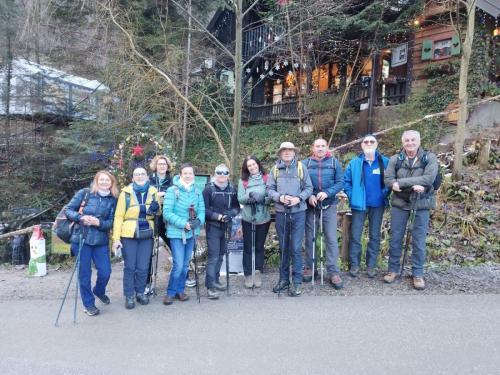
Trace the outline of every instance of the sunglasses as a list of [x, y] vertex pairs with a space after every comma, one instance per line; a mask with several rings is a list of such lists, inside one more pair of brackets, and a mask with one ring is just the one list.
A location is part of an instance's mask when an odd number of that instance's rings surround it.
[[227, 176], [229, 175], [229, 171], [215, 171], [215, 174], [218, 175], [223, 176], [221, 175]]
[[362, 142], [365, 144], [374, 144], [377, 142], [374, 140], [366, 140]]

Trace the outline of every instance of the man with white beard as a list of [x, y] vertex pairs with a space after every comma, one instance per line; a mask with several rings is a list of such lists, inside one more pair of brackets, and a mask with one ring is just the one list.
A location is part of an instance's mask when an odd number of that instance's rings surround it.
[[366, 217], [368, 217], [369, 229], [369, 239], [366, 251], [366, 264], [368, 277], [372, 278], [376, 276], [377, 259], [380, 248], [380, 230], [385, 207], [388, 206], [388, 196], [390, 191], [384, 184], [384, 171], [387, 167], [389, 159], [377, 151], [378, 142], [373, 135], [366, 135], [361, 144], [363, 152], [350, 161], [344, 175], [344, 190], [349, 199], [352, 215], [352, 221], [350, 237], [350, 275], [356, 278], [359, 274], [362, 250], [361, 238]]

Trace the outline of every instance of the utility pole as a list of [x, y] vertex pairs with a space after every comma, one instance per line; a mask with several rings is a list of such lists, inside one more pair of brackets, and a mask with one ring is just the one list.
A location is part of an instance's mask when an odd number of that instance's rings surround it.
[[[188, 25], [187, 48], [186, 53], [187, 55], [186, 60], [185, 73], [184, 92], [184, 96], [187, 98], [189, 94], [189, 80], [191, 60], [191, 39], [192, 19], [190, 15], [188, 18]], [[184, 102], [183, 111], [182, 137], [181, 160], [185, 160], [186, 145], [187, 133], [187, 126], [188, 106], [187, 102]], [[192, 9], [192, 4], [191, 0], [188, 0], [188, 14], [191, 15]]]

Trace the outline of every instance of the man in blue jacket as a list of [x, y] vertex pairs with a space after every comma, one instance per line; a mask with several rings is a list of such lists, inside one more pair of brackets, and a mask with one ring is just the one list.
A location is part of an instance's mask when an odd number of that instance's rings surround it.
[[[314, 231], [318, 229], [320, 217], [322, 216], [324, 236], [326, 240], [326, 263], [328, 278], [332, 286], [336, 289], [342, 289], [343, 283], [339, 273], [338, 260], [339, 252], [337, 238], [337, 216], [336, 209], [337, 201], [336, 194], [342, 190], [343, 186], [343, 173], [341, 165], [335, 157], [329, 152], [326, 140], [320, 138], [314, 141], [312, 148], [312, 155], [304, 160], [303, 163], [308, 169], [311, 179], [313, 187], [313, 193], [308, 200], [308, 206], [306, 216], [306, 232], [305, 247], [306, 251], [303, 281], [306, 282], [312, 281], [312, 274]], [[320, 254], [316, 251], [316, 261]], [[316, 228], [313, 227], [315, 222]]]
[[378, 142], [373, 135], [366, 135], [361, 144], [363, 152], [350, 161], [344, 175], [344, 190], [349, 199], [352, 215], [352, 221], [350, 239], [350, 275], [356, 278], [359, 274], [362, 250], [361, 239], [366, 217], [368, 217], [369, 227], [369, 239], [366, 251], [367, 276], [371, 278], [376, 277], [376, 267], [380, 246], [380, 231], [384, 210], [387, 205], [387, 197], [390, 191], [384, 184], [384, 171], [387, 167], [389, 159], [377, 151]]

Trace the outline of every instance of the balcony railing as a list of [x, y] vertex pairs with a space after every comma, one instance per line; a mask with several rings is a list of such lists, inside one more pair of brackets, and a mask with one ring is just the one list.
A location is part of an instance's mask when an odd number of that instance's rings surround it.
[[274, 26], [265, 24], [251, 29], [244, 32], [243, 37], [243, 57], [245, 60], [256, 55], [270, 46], [274, 48], [282, 47], [285, 42], [284, 33], [285, 35], [285, 28], [276, 24]]
[[256, 105], [247, 106], [248, 122], [266, 121], [287, 120], [299, 120], [298, 100], [289, 100], [281, 102], [272, 104]]

